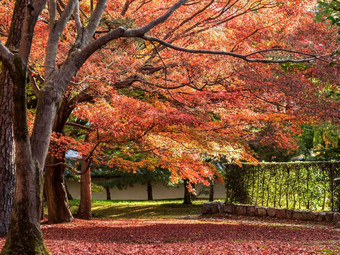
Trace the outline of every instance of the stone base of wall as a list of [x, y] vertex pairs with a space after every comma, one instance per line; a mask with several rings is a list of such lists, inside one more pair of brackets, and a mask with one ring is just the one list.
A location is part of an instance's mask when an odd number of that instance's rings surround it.
[[340, 212], [317, 212], [297, 210], [285, 209], [279, 209], [266, 207], [247, 205], [217, 202], [212, 203], [206, 203], [202, 204], [201, 211], [202, 214], [226, 213], [231, 214], [252, 216], [280, 218], [281, 219], [292, 219], [301, 220], [320, 221], [340, 223]]

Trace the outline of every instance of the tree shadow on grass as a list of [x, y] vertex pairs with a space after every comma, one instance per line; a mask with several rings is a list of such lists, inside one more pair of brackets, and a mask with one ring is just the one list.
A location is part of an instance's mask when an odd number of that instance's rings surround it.
[[140, 205], [142, 206], [134, 205], [125, 205], [115, 206], [117, 205], [110, 206], [110, 205], [104, 208], [102, 207], [93, 207], [92, 213], [94, 217], [103, 218], [112, 218], [116, 219], [121, 218], [159, 218], [180, 217], [184, 215], [200, 215], [201, 205], [193, 205], [171, 204], [161, 204], [159, 205]]

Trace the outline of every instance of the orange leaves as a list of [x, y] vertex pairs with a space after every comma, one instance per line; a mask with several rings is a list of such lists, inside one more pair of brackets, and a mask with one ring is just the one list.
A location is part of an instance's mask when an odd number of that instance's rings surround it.
[[76, 149], [80, 154], [84, 151], [80, 148], [84, 146], [82, 143], [80, 143], [71, 137], [58, 133], [52, 133], [49, 151], [49, 155], [56, 158], [60, 159], [64, 159], [66, 151], [70, 149]]
[[[95, 153], [95, 160], [124, 169], [135, 169], [143, 165], [151, 169], [156, 165], [150, 158], [156, 158], [173, 172], [173, 179], [186, 178], [195, 180], [209, 178], [213, 170], [201, 160], [202, 156], [217, 159], [224, 156], [231, 160], [255, 161], [249, 154], [248, 142], [260, 143], [277, 147], [291, 148], [295, 147], [290, 137], [298, 132], [298, 124], [316, 119], [323, 111], [315, 95], [319, 92], [313, 84], [312, 79], [319, 69], [308, 72], [305, 66], [272, 66], [261, 64], [249, 64], [228, 57], [182, 53], [167, 49], [155, 43], [146, 42], [139, 38], [122, 38], [108, 44], [93, 55], [72, 80], [67, 89], [67, 96], [71, 100], [85, 94], [89, 98], [73, 102], [73, 118], [80, 119], [91, 129], [87, 142], [60, 141], [60, 148], [73, 147], [85, 155], [98, 143]], [[328, 33], [322, 26], [313, 24], [311, 8], [315, 1], [299, 0], [263, 0], [247, 0], [215, 1], [206, 0], [191, 2], [177, 10], [165, 23], [161, 24], [148, 33], [173, 44], [190, 49], [224, 50], [245, 54], [261, 49], [283, 47], [313, 52], [332, 51], [325, 48]], [[119, 26], [130, 28], [140, 27], [163, 14], [175, 1], [123, 1], [109, 0], [106, 11], [92, 41]], [[43, 74], [43, 57], [48, 30], [47, 15], [44, 11], [38, 23], [31, 61], [38, 73]], [[75, 20], [71, 20], [62, 35], [58, 49], [58, 64], [64, 61], [76, 38]], [[81, 9], [80, 18], [86, 26], [91, 12], [91, 1], [80, 1]], [[297, 57], [294, 53], [263, 52], [253, 57], [280, 59], [288, 56]]]

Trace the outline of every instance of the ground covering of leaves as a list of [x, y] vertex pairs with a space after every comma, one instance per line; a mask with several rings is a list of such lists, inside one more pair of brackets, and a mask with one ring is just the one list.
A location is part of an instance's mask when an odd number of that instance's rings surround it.
[[[255, 220], [233, 219], [198, 219], [125, 219], [112, 220], [104, 219], [94, 219], [90, 221], [76, 220], [71, 223], [50, 225], [46, 222], [42, 225], [45, 241], [52, 254], [340, 254], [340, 235], [339, 228], [335, 228], [334, 225], [323, 225], [311, 223], [268, 222], [260, 222]], [[0, 238], [0, 249], [6, 240]]]

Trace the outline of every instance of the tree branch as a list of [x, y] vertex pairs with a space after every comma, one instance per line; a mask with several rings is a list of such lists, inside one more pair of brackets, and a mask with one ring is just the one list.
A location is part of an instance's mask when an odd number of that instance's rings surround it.
[[[50, 31], [49, 35], [46, 49], [45, 68], [45, 77], [46, 79], [51, 75], [55, 68], [56, 59], [57, 53], [57, 49], [60, 38], [61, 35], [67, 23], [70, 18], [78, 0], [70, 0], [64, 10], [60, 18], [57, 22], [51, 23], [50, 24]], [[55, 15], [56, 9], [55, 10], [56, 6], [55, 0], [51, 0], [51, 4], [48, 6], [52, 8], [51, 12]], [[51, 16], [50, 17], [54, 22], [55, 17]]]
[[84, 33], [83, 42], [84, 46], [88, 44], [96, 31], [96, 30], [101, 19], [102, 15], [106, 8], [106, 4], [107, 0], [99, 0], [96, 5], [95, 9], [92, 14], [90, 18], [89, 24], [86, 27]]
[[66, 122], [65, 125], [72, 126], [83, 129], [89, 131], [93, 131], [96, 129], [89, 127], [76, 123], [70, 122]]
[[85, 160], [87, 163], [88, 161], [92, 156], [94, 152], [101, 142], [100, 140], [99, 142], [97, 142], [95, 146], [94, 146], [89, 154]]
[[[126, 29], [122, 27], [119, 27], [109, 32], [103, 36], [97, 39], [90, 44], [83, 48], [79, 53], [75, 55], [73, 60], [75, 65], [78, 70], [86, 60], [96, 51], [111, 41], [123, 37], [142, 37], [146, 33], [156, 26], [166, 21], [171, 15], [177, 9], [189, 0], [180, 0], [171, 7], [170, 7], [166, 13], [159, 17], [155, 19], [145, 26], [141, 28], [135, 29]], [[96, 29], [93, 25], [100, 21], [98, 20], [101, 16], [99, 15], [103, 8], [105, 9], [106, 4], [106, 0], [101, 0], [97, 5], [95, 10], [91, 18], [90, 23], [87, 28], [86, 38], [90, 39], [94, 33]]]
[[28, 70], [28, 75], [31, 87], [32, 87], [34, 93], [37, 98], [39, 97], [39, 93], [40, 91], [39, 87], [38, 87], [34, 78], [34, 76], [31, 70]]
[[56, 0], [49, 0], [48, 2], [49, 18], [49, 22], [50, 26], [53, 26], [55, 22], [56, 17], [56, 13], [57, 7]]
[[14, 71], [14, 55], [7, 47], [3, 45], [1, 41], [0, 42], [0, 59], [8, 69]]
[[[24, 20], [22, 28], [21, 41], [19, 49], [19, 55], [21, 58], [25, 66], [27, 67], [29, 57], [31, 52], [32, 42], [33, 39], [35, 26], [39, 16], [44, 8], [46, 4], [46, 0], [34, 0], [36, 1], [27, 1], [28, 3], [25, 12]], [[31, 3], [31, 2], [33, 2], [33, 7]]]
[[77, 175], [82, 175], [82, 173], [78, 171], [74, 168], [63, 162], [59, 162], [59, 163], [47, 165], [44, 166], [46, 167], [50, 167], [59, 166], [63, 166], [67, 168]]
[[[144, 35], [140, 37], [148, 41], [153, 41], [172, 49], [183, 52], [199, 54], [203, 54], [222, 55], [235, 57], [244, 60], [248, 62], [267, 63], [295, 63], [310, 62], [318, 59], [318, 57], [308, 53], [299, 52], [285, 49], [278, 48], [270, 49], [263, 50], [244, 55], [226, 51], [210, 50], [203, 50], [189, 49], [173, 45], [160, 39], [153, 37]], [[266, 52], [286, 52], [298, 54], [308, 56], [311, 58], [295, 59], [277, 59], [279, 60], [270, 59], [250, 58], [248, 57], [257, 54], [263, 53]]]
[[79, 3], [80, 2], [76, 1], [76, 5], [74, 11], [74, 19], [76, 24], [77, 34], [80, 34], [82, 30], [83, 26], [80, 18], [79, 11], [80, 8]]
[[148, 32], [153, 28], [165, 22], [172, 14], [175, 11], [180, 7], [185, 4], [188, 0], [180, 0], [171, 7], [168, 10], [168, 11], [161, 16], [153, 20], [145, 26], [141, 28], [135, 29], [130, 29], [126, 31], [125, 36], [128, 37], [132, 37], [141, 36]]

